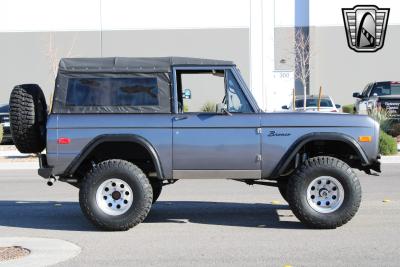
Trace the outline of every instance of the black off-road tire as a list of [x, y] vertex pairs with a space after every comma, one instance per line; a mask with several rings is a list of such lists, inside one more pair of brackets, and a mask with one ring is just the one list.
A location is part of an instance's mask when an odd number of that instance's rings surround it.
[[162, 191], [163, 184], [161, 180], [155, 179], [153, 179], [150, 181], [153, 193], [153, 199], [152, 203], [154, 204], [156, 202], [160, 195]]
[[286, 178], [282, 178], [277, 181], [278, 187], [278, 189], [282, 197], [287, 202], [288, 202], [287, 193], [287, 189], [288, 179]]
[[[113, 159], [102, 162], [98, 164], [83, 178], [80, 189], [79, 198], [81, 208], [85, 216], [93, 223], [97, 226], [105, 230], [114, 231], [125, 231], [135, 226], [143, 221], [149, 213], [152, 203], [153, 194], [151, 185], [148, 179], [141, 169], [132, 163], [124, 160]], [[96, 201], [96, 193], [99, 186], [105, 181], [112, 178], [120, 179], [127, 183], [131, 188], [133, 192], [133, 202], [129, 209], [124, 213], [120, 215], [109, 215], [101, 210]]]
[[[325, 229], [333, 229], [341, 226], [347, 223], [355, 215], [359, 208], [361, 201], [361, 186], [357, 177], [352, 168], [342, 161], [336, 158], [325, 156], [321, 156], [307, 159], [302, 166], [289, 178], [287, 191], [288, 201], [291, 208], [296, 217], [302, 222], [312, 228]], [[329, 176], [338, 180], [343, 187], [344, 193], [343, 203], [336, 210], [329, 213], [323, 213], [315, 211], [307, 201], [307, 188], [314, 179], [322, 176]]]
[[15, 86], [11, 93], [9, 102], [10, 106], [10, 128], [14, 144], [21, 153], [39, 153], [45, 148], [46, 142], [47, 107], [45, 97], [40, 87], [35, 84], [24, 84], [22, 85]]

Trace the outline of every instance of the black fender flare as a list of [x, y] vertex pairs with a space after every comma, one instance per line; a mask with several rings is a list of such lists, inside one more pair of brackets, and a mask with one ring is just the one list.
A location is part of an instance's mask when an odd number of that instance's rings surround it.
[[67, 168], [64, 175], [73, 175], [78, 168], [81, 164], [98, 145], [105, 142], [129, 142], [136, 143], [143, 146], [147, 150], [151, 156], [155, 166], [158, 178], [159, 179], [164, 179], [164, 176], [160, 159], [156, 149], [152, 145], [148, 140], [141, 136], [133, 134], [103, 134], [105, 135], [100, 135], [96, 137], [92, 140], [83, 148], [81, 153], [77, 155]]
[[330, 132], [316, 132], [314, 133], [306, 134], [297, 139], [289, 148], [283, 156], [273, 171], [271, 177], [275, 178], [279, 177], [284, 171], [302, 147], [307, 143], [311, 141], [317, 141], [319, 140], [324, 141], [341, 141], [349, 145], [356, 151], [362, 162], [362, 165], [368, 165], [369, 161], [367, 157], [365, 152], [357, 141], [352, 137], [348, 135], [342, 133]]

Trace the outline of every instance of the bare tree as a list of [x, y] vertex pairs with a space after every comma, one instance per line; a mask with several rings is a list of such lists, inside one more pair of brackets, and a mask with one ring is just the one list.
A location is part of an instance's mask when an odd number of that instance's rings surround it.
[[[71, 57], [74, 46], [77, 39], [77, 34], [75, 34], [71, 44], [68, 50], [64, 53], [60, 52], [59, 48], [56, 46], [55, 39], [55, 33], [49, 33], [48, 37], [47, 46], [45, 53], [49, 63], [49, 78], [48, 82], [51, 87], [54, 87], [55, 83], [55, 79], [57, 74], [59, 61], [63, 57]], [[47, 97], [50, 101], [49, 110], [50, 110], [52, 105], [53, 93], [51, 93], [51, 95]]]
[[295, 56], [295, 79], [299, 80], [302, 84], [303, 88], [304, 99], [303, 108], [306, 109], [306, 98], [308, 86], [307, 80], [308, 82], [310, 75], [310, 68], [309, 63], [311, 55], [310, 54], [310, 41], [309, 34], [306, 34], [303, 29], [296, 29], [295, 40], [294, 50]]
[[63, 57], [71, 57], [73, 49], [74, 49], [77, 38], [77, 34], [75, 34], [71, 44], [68, 49], [68, 50], [64, 52], [60, 51], [57, 47], [55, 43], [55, 33], [49, 33], [48, 39], [48, 43], [47, 47], [46, 56], [48, 58], [49, 64], [49, 71], [51, 76], [50, 78], [52, 82], [53, 82], [57, 74], [59, 61]]

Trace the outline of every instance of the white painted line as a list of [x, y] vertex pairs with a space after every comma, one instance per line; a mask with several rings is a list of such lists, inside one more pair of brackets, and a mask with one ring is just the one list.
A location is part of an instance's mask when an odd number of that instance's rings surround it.
[[81, 252], [81, 248], [73, 243], [58, 239], [40, 238], [16, 237], [12, 237], [10, 238], [0, 238], [0, 247], [16, 246], [20, 246], [24, 248], [28, 249], [32, 252], [28, 256], [18, 259], [6, 261], [1, 263], [1, 267], [9, 267], [13, 266], [24, 267], [48, 266], [56, 264], [67, 260], [72, 258], [76, 256]]

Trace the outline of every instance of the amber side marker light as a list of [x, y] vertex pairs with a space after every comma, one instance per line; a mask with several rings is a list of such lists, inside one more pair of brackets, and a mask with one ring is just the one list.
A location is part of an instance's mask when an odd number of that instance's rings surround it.
[[372, 140], [372, 136], [359, 136], [359, 138], [358, 138], [360, 142], [371, 142]]

